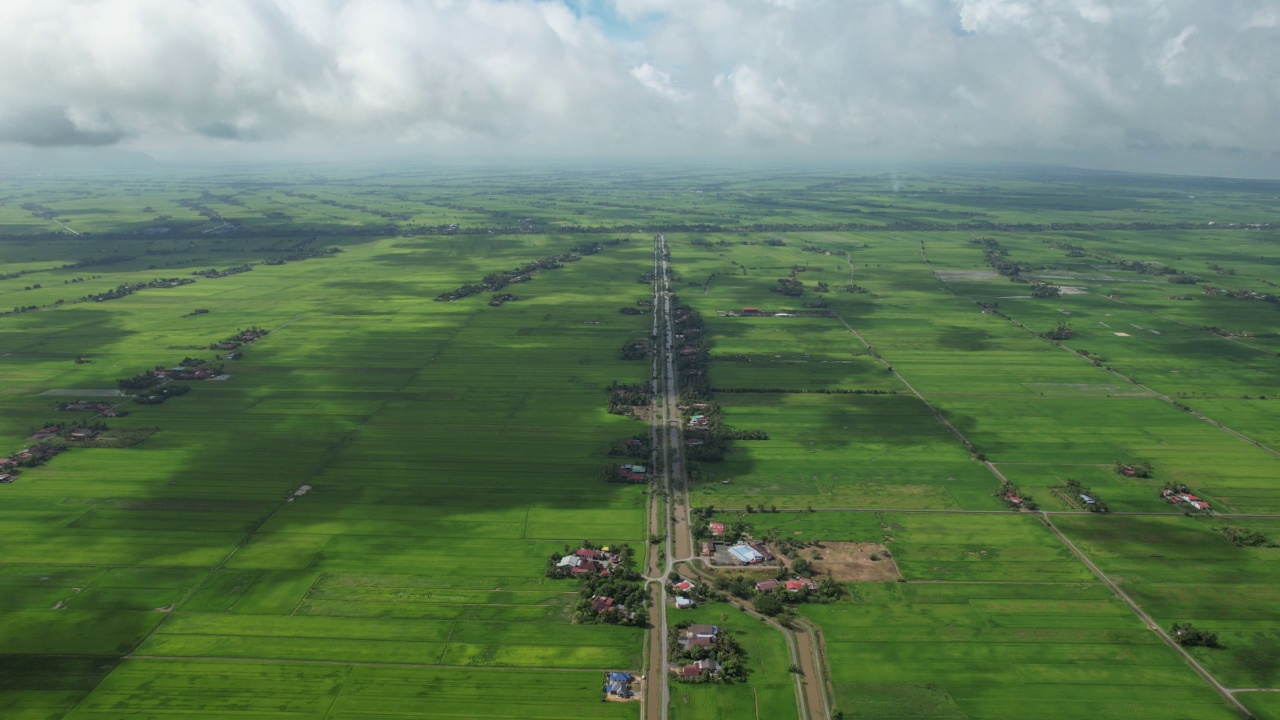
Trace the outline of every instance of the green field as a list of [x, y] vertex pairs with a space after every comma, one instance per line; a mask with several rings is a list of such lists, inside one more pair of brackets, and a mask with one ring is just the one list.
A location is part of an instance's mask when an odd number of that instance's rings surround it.
[[[583, 541], [648, 548], [650, 499], [715, 508], [720, 519], [745, 521], [756, 538], [885, 544], [903, 582], [850, 584], [845, 600], [796, 608], [822, 631], [830, 704], [851, 718], [1231, 718], [1233, 708], [1045, 523], [1049, 521], [1162, 628], [1185, 622], [1218, 633], [1221, 648], [1190, 647], [1190, 656], [1260, 718], [1280, 718], [1279, 618], [1280, 540], [1280, 298], [1280, 184], [1043, 169], [899, 173], [899, 192], [885, 172], [662, 168], [488, 171], [330, 168], [214, 173], [177, 168], [106, 175], [0, 175], [0, 457], [21, 451], [47, 423], [99, 420], [109, 428], [0, 487], [0, 716], [18, 718], [484, 718], [641, 717], [640, 703], [600, 703], [603, 671], [648, 672], [643, 629], [573, 621], [579, 583], [546, 578], [547, 558]], [[724, 428], [768, 435], [729, 441], [722, 461], [695, 462], [672, 497], [600, 478], [616, 443], [648, 432], [648, 422], [607, 412], [609, 383], [646, 383], [651, 363], [620, 358], [624, 343], [650, 337], [654, 233], [666, 235], [677, 298], [702, 315], [706, 334], [680, 338], [676, 350], [706, 351], [708, 395]], [[672, 686], [670, 717], [795, 717], [798, 708], [784, 635], [724, 602], [678, 615], [728, 627], [749, 651], [746, 682]], [[112, 394], [119, 379], [189, 358], [212, 361], [229, 380], [192, 382], [189, 394], [146, 406]], [[500, 289], [518, 299], [491, 306], [492, 290], [444, 303], [436, 296], [593, 241], [619, 241]], [[1190, 516], [1157, 496], [1166, 483], [1182, 484], [1226, 517]], [[271, 330], [231, 361], [209, 346], [251, 325]], [[1068, 478], [1084, 483], [1112, 512], [1094, 515], [1061, 489]], [[54, 409], [79, 399], [118, 403], [125, 418]], [[1049, 514], [1006, 511], [1002, 478]], [[1228, 544], [1219, 527], [1240, 526], [1267, 538], [1258, 548]], [[1116, 464], [1151, 464], [1149, 479], [1118, 474]], [[1061, 288], [1056, 296], [1032, 297], [1033, 280]], [[119, 289], [174, 277], [194, 283]]]

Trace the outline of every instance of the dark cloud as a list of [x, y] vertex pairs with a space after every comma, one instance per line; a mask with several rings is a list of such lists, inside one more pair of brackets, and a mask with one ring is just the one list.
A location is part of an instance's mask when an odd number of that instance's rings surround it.
[[82, 127], [72, 120], [65, 109], [46, 107], [25, 108], [0, 116], [0, 142], [17, 143], [35, 147], [104, 146], [115, 144], [127, 136], [123, 131], [109, 127]]

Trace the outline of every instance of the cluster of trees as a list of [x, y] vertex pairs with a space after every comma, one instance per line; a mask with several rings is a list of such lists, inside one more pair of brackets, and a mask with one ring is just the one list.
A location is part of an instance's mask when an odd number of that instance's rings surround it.
[[273, 266], [283, 265], [291, 262], [296, 262], [310, 259], [327, 257], [341, 253], [343, 249], [336, 247], [327, 247], [329, 248], [314, 249], [297, 251], [280, 257], [270, 258], [263, 261], [262, 265]]
[[[757, 578], [751, 578], [741, 573], [729, 574], [718, 574], [715, 581], [716, 589], [742, 599], [749, 600], [756, 611], [768, 616], [791, 615], [795, 606], [805, 603], [825, 603], [836, 602], [847, 594], [847, 586], [829, 576], [816, 580], [816, 589], [802, 588], [796, 591], [789, 591], [782, 587], [769, 591], [761, 592], [756, 590]], [[807, 560], [799, 558], [791, 562], [791, 569], [781, 568], [773, 579], [783, 582], [794, 577], [807, 577], [813, 573], [812, 564]]]
[[138, 395], [134, 397], [134, 402], [138, 404], [162, 404], [170, 398], [185, 395], [190, 389], [189, 385], [169, 383], [155, 388], [148, 395]]
[[1159, 276], [1166, 275], [1178, 275], [1179, 271], [1175, 268], [1158, 262], [1144, 261], [1134, 261], [1121, 258], [1112, 259], [1119, 269], [1130, 271], [1140, 274], [1153, 275]]
[[620, 351], [621, 360], [642, 360], [649, 357], [653, 351], [652, 339], [647, 338], [636, 338], [625, 342]]
[[619, 309], [619, 314], [630, 315], [640, 315], [647, 314], [647, 311], [641, 309], [636, 307], [626, 306]]
[[133, 284], [122, 284], [111, 290], [100, 293], [86, 295], [80, 299], [86, 301], [101, 302], [126, 297], [141, 290], [160, 288], [171, 288], [194, 283], [194, 280], [187, 278], [163, 278], [146, 282]]
[[1061, 241], [1051, 240], [1044, 241], [1052, 248], [1065, 251], [1067, 256], [1073, 258], [1082, 258], [1091, 255], [1082, 247]]
[[1043, 338], [1056, 341], [1070, 340], [1073, 335], [1073, 331], [1067, 323], [1063, 321], [1058, 321], [1053, 329], [1047, 332], [1040, 334]]
[[676, 624], [669, 630], [668, 645], [670, 662], [674, 665], [688, 665], [703, 660], [713, 661], [721, 667], [716, 673], [705, 673], [695, 679], [678, 676], [674, 678], [677, 682], [692, 683], [720, 682], [727, 683], [745, 681], [747, 674], [746, 663], [747, 655], [746, 651], [731, 634], [723, 630], [719, 632], [710, 646], [700, 646], [680, 647], [679, 638], [693, 622], [683, 621]]
[[1217, 633], [1195, 628], [1191, 623], [1175, 623], [1170, 629], [1170, 633], [1179, 645], [1191, 647], [1201, 647], [1216, 648], [1220, 647]]
[[1032, 280], [1030, 282], [1031, 288], [1030, 294], [1032, 298], [1057, 298], [1061, 293], [1061, 288], [1055, 284]]
[[[1118, 474], [1129, 477], [1146, 478], [1153, 478], [1154, 470], [1153, 466], [1148, 462], [1144, 462], [1137, 464], [1128, 464], [1122, 463], [1116, 459], [1113, 464], [1114, 471]], [[1180, 492], [1186, 492], [1184, 487]]]
[[1232, 526], [1224, 526], [1215, 528], [1231, 544], [1242, 547], [1276, 547], [1263, 533], [1245, 528]]
[[213, 222], [222, 222], [223, 218], [218, 211], [205, 205], [194, 199], [180, 199], [176, 201], [180, 205], [196, 212]]
[[500, 306], [505, 303], [519, 300], [519, 297], [515, 295], [507, 293], [502, 293], [500, 294], [494, 294], [491, 298], [488, 304], [491, 306]]
[[[1024, 495], [1016, 485], [1010, 481], [1006, 480], [1002, 482], [1001, 488], [994, 495], [1004, 501], [1009, 509], [1016, 510], [1025, 509], [1029, 511], [1035, 511], [1039, 510], [1039, 506], [1030, 495]], [[1016, 502], [1013, 498], [1017, 498], [1021, 502]]]
[[804, 295], [804, 282], [796, 278], [779, 278], [776, 285], [769, 287], [770, 291], [791, 297], [798, 297]]
[[650, 455], [649, 435], [645, 434], [639, 434], [627, 439], [613, 442], [611, 445], [609, 455], [612, 457], [623, 457], [648, 458]]
[[209, 344], [209, 349], [214, 350], [234, 350], [240, 347], [245, 343], [253, 342], [269, 334], [269, 330], [254, 325], [247, 329], [241, 329], [236, 331], [236, 333], [221, 341]]
[[672, 321], [675, 333], [695, 350], [691, 353], [680, 352], [676, 356], [675, 363], [681, 389], [682, 400], [689, 401], [709, 400], [711, 396], [709, 381], [707, 375], [710, 359], [709, 353], [701, 339], [705, 334], [705, 323], [699, 313], [689, 306], [680, 302], [678, 297], [672, 297]]
[[26, 202], [19, 206], [23, 209], [31, 212], [32, 216], [41, 218], [47, 220], [52, 220], [56, 218], [57, 213], [54, 209], [35, 202]]
[[220, 270], [212, 268], [206, 270], [194, 271], [193, 275], [201, 276], [207, 278], [214, 279], [251, 271], [253, 269], [251, 265], [247, 264], [237, 266], [228, 268], [224, 270]]
[[533, 261], [512, 269], [488, 274], [478, 283], [464, 285], [454, 290], [442, 293], [434, 299], [438, 302], [456, 301], [479, 293], [500, 290], [511, 284], [530, 281], [533, 271], [557, 269], [563, 267], [563, 263], [579, 260], [579, 255], [555, 255]]
[[[579, 599], [574, 612], [574, 622], [585, 624], [609, 624], [644, 628], [649, 626], [648, 595], [645, 591], [643, 583], [634, 578], [624, 579], [612, 571], [609, 576], [591, 575], [580, 575]], [[592, 608], [593, 599], [600, 596], [613, 598], [614, 607], [601, 611]]]
[[1089, 512], [1102, 513], [1108, 513], [1109, 509], [1105, 502], [1089, 488], [1073, 478], [1067, 478], [1063, 485], [1051, 487], [1055, 495], [1070, 505], [1081, 506]]
[[988, 237], [972, 238], [969, 243], [981, 245], [983, 248], [985, 261], [997, 272], [1017, 282], [1024, 282], [1023, 273], [1034, 269], [1029, 264], [1016, 262], [1008, 259], [1008, 251], [1001, 246], [994, 238]]
[[[692, 519], [691, 533], [695, 541], [701, 542], [713, 538], [709, 525], [715, 518], [715, 512], [714, 505], [691, 507]], [[742, 515], [737, 515], [733, 520], [724, 519], [725, 533], [719, 537], [722, 542], [736, 542], [750, 531], [750, 525], [743, 519]]]
[[596, 254], [608, 247], [613, 247], [625, 242], [629, 242], [629, 239], [623, 238], [617, 238], [609, 240], [584, 243], [574, 246], [570, 249], [570, 253], [583, 256]]
[[607, 388], [609, 395], [609, 413], [627, 415], [631, 414], [630, 408], [635, 407], [648, 406], [651, 402], [651, 395], [648, 386], [641, 384], [623, 384], [613, 380]]
[[1218, 274], [1223, 275], [1236, 275], [1237, 271], [1233, 269], [1227, 268], [1210, 262], [1207, 266]]
[[[22, 451], [10, 455], [7, 459], [11, 461], [10, 468], [34, 468], [42, 465], [53, 457], [67, 449], [65, 445], [41, 442], [33, 445]], [[9, 469], [5, 473], [14, 475], [19, 474], [13, 469]]]
[[1230, 297], [1234, 299], [1249, 300], [1258, 300], [1275, 304], [1280, 303], [1280, 298], [1268, 293], [1242, 289], [1228, 289], [1211, 286], [1205, 286], [1201, 289], [1205, 294], [1218, 296], [1218, 295]]
[[88, 258], [79, 260], [75, 263], [63, 265], [60, 269], [66, 270], [79, 269], [89, 267], [117, 264], [134, 260], [137, 256], [119, 255], [105, 255], [94, 258]]

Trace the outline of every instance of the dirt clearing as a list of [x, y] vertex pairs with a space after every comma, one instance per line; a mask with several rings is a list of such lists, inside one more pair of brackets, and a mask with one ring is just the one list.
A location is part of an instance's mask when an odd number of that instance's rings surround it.
[[[846, 582], [883, 582], [894, 581], [902, 576], [884, 544], [869, 542], [822, 542], [821, 547], [817, 549], [822, 559], [812, 561], [813, 565], [820, 573], [829, 574], [835, 579]], [[878, 560], [871, 560], [871, 555], [877, 555]], [[805, 549], [802, 556], [808, 555], [809, 550]]]

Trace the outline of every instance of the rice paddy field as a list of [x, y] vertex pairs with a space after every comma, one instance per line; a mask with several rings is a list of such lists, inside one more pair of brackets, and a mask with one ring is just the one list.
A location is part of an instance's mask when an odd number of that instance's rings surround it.
[[[602, 702], [603, 672], [628, 671], [654, 683], [644, 629], [574, 621], [578, 581], [546, 578], [547, 559], [583, 542], [648, 547], [651, 486], [602, 481], [615, 442], [649, 431], [647, 422], [607, 412], [608, 384], [647, 382], [650, 362], [621, 359], [623, 344], [650, 336], [654, 233], [666, 235], [677, 295], [704, 318], [708, 381], [724, 427], [767, 432], [768, 440], [731, 440], [723, 461], [695, 463], [674, 507], [714, 505], [718, 519], [744, 520], [756, 538], [883, 543], [901, 581], [849, 584], [843, 601], [798, 605], [797, 615], [819, 630], [826, 708], [806, 705], [809, 718], [1280, 718], [1280, 368], [1280, 183], [1068, 171], [897, 172], [838, 170], [730, 170], [662, 167], [498, 170], [310, 168], [249, 170], [161, 169], [100, 175], [0, 176], [0, 457], [38, 445], [47, 424], [94, 419], [108, 429], [0, 485], [0, 713], [4, 718], [641, 718], [641, 702]], [[673, 684], [663, 718], [787, 718], [799, 714], [787, 637], [723, 602], [671, 615], [724, 626], [748, 651], [745, 683]], [[190, 357], [212, 361], [228, 379], [190, 382], [190, 393], [148, 405], [117, 394], [119, 380]], [[588, 242], [620, 241], [504, 288], [440, 303], [436, 296]], [[1175, 648], [1161, 635], [1180, 622], [1218, 634], [1219, 646]], [[211, 345], [253, 326], [271, 331], [223, 360]], [[117, 405], [126, 417], [55, 409], [77, 399]], [[1159, 497], [1167, 483], [1209, 504], [1207, 513]], [[1067, 481], [1077, 481], [1111, 511], [1091, 513]], [[1009, 510], [1004, 482], [1042, 511]], [[1150, 466], [1149, 477], [1119, 472], [1116, 465]]]

